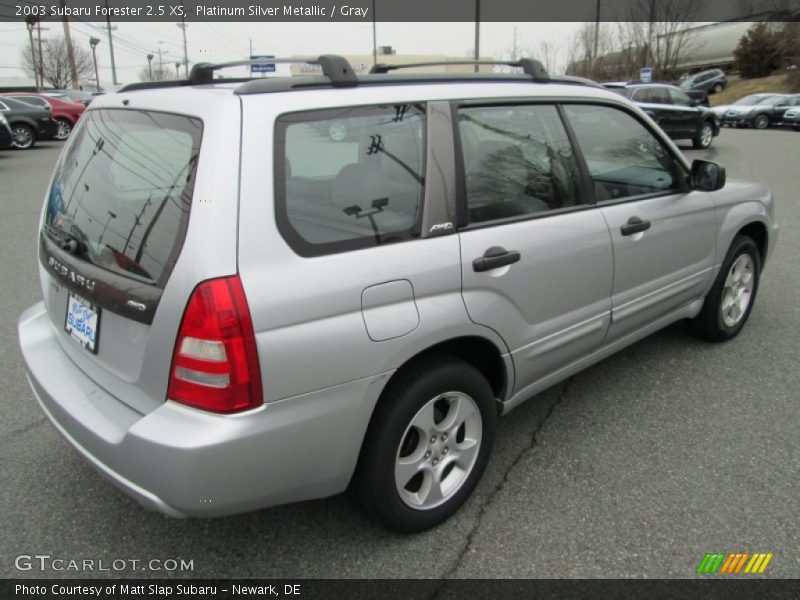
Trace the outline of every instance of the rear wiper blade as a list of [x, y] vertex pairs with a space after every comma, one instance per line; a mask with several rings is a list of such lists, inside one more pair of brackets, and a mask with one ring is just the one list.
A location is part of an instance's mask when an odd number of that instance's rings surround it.
[[43, 227], [48, 235], [56, 244], [60, 249], [73, 255], [82, 255], [86, 253], [88, 249], [86, 244], [77, 237], [67, 232], [48, 224]]

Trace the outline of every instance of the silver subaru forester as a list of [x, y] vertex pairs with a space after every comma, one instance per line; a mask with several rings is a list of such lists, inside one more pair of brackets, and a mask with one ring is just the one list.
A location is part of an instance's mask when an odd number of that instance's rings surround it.
[[223, 515], [351, 491], [367, 513], [397, 531], [418, 531], [441, 523], [469, 498], [489, 460], [497, 418], [537, 393], [672, 322], [685, 319], [707, 341], [727, 341], [740, 331], [753, 307], [761, 272], [778, 239], [771, 195], [764, 185], [725, 180], [724, 168], [702, 160], [690, 164], [653, 121], [631, 102], [586, 80], [550, 77], [533, 59], [512, 63], [520, 73], [389, 73], [398, 66], [377, 65], [369, 75], [356, 76], [343, 58], [329, 54], [309, 61], [312, 74], [241, 81], [213, 78], [220, 65], [198, 64], [187, 81], [138, 84], [94, 100], [63, 150], [44, 201], [38, 243], [42, 299], [19, 319], [19, 339], [33, 393], [52, 424], [90, 464], [145, 506], [175, 517]]

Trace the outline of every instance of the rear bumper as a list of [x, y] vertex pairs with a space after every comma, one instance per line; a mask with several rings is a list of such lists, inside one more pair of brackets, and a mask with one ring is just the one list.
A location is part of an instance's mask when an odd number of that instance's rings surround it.
[[331, 495], [344, 491], [351, 478], [374, 404], [391, 373], [387, 373], [277, 402], [237, 415], [216, 415], [168, 401], [146, 415], [133, 410], [89, 379], [62, 351], [58, 337], [42, 302], [28, 309], [19, 319], [19, 339], [30, 385], [45, 414], [66, 440], [92, 465], [117, 486], [149, 508], [171, 516], [220, 516], [284, 503]]

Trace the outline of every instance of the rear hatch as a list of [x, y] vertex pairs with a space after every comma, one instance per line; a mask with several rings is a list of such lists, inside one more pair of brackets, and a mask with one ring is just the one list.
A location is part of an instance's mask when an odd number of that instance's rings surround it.
[[145, 110], [101, 109], [86, 112], [56, 168], [46, 202], [39, 239], [40, 272], [46, 308], [65, 351], [81, 369], [107, 391], [143, 414], [165, 400], [165, 383], [142, 385], [147, 378], [147, 356], [158, 346], [162, 360], [172, 352], [169, 340], [152, 339], [159, 326], [153, 320], [186, 238], [203, 126], [200, 118]]

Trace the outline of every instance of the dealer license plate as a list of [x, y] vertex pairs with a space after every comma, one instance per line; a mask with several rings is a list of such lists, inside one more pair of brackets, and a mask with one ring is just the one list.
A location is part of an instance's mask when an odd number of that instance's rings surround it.
[[70, 336], [74, 339], [85, 349], [93, 353], [97, 353], [97, 335], [99, 328], [100, 312], [97, 306], [71, 292], [68, 292], [68, 299], [65, 329]]

